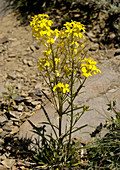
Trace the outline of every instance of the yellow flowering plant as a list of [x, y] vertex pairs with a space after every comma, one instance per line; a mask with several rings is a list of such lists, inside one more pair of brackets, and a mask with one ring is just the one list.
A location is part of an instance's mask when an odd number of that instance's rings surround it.
[[[52, 125], [49, 116], [46, 112], [43, 106], [42, 107], [44, 111], [48, 121], [52, 128], [57, 139], [49, 138], [57, 144], [54, 147], [54, 153], [56, 150], [56, 154], [51, 155], [52, 159], [50, 161], [50, 154], [46, 159], [42, 160], [42, 163], [52, 166], [56, 164], [62, 164], [62, 163], [71, 165], [70, 167], [78, 165], [80, 161], [76, 160], [72, 155], [77, 150], [71, 145], [72, 141], [72, 133], [77, 131], [86, 126], [78, 127], [75, 130], [75, 125], [83, 114], [88, 110], [89, 106], [84, 105], [80, 107], [76, 106], [74, 103], [75, 98], [77, 97], [85, 82], [88, 77], [101, 71], [96, 67], [97, 62], [90, 58], [86, 58], [83, 51], [84, 49], [84, 38], [85, 26], [79, 22], [71, 20], [71, 22], [66, 22], [61, 30], [55, 29], [56, 30], [51, 29], [53, 22], [50, 20], [48, 15], [44, 14], [41, 14], [33, 16], [31, 21], [30, 26], [32, 30], [32, 35], [39, 40], [39, 45], [44, 44], [44, 50], [42, 53], [43, 57], [39, 60], [38, 64], [38, 68], [46, 83], [49, 89], [51, 94], [51, 98], [44, 93], [44, 94], [54, 107], [59, 117], [59, 122], [58, 126]], [[62, 121], [65, 114], [69, 117], [68, 129], [63, 132], [62, 129]], [[78, 113], [75, 117], [74, 112], [76, 110], [78, 110]], [[35, 128], [31, 121], [30, 124]], [[77, 82], [77, 89], [75, 87]]]

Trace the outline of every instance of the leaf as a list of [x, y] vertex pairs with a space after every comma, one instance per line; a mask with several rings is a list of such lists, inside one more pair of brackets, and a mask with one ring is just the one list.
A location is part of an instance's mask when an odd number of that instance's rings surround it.
[[[76, 114], [80, 114], [78, 117], [77, 116], [73, 124], [73, 128], [80, 118], [82, 117], [83, 114], [85, 113], [82, 111], [82, 113], [80, 112]], [[81, 113], [81, 114], [80, 114]]]
[[[80, 109], [81, 109], [85, 106], [81, 106], [81, 107], [74, 108], [73, 111]], [[63, 114], [66, 114], [72, 111], [70, 110], [65, 113]]]
[[75, 128], [77, 129], [71, 132], [72, 133], [73, 133], [89, 125], [87, 124], [84, 125], [78, 128]]
[[50, 102], [50, 103], [54, 104], [53, 103], [51, 100], [43, 90], [41, 90], [44, 95]]
[[47, 133], [46, 137], [47, 136], [55, 142], [57, 143], [57, 140], [52, 137], [52, 135], [48, 135]]
[[48, 141], [47, 137], [46, 139], [44, 135], [40, 133], [39, 128], [34, 125], [30, 120], [27, 121], [30, 123], [34, 130], [35, 129], [37, 131], [31, 130], [31, 131], [37, 134], [42, 137], [45, 141]]
[[62, 158], [64, 158], [66, 154], [67, 156], [67, 152], [63, 152], [62, 155], [59, 156], [59, 159], [61, 162]]
[[116, 104], [116, 100], [114, 100], [113, 103], [113, 108]]
[[44, 107], [41, 105], [41, 107], [43, 110], [48, 121], [53, 130], [56, 137], [58, 140], [58, 137], [53, 125], [50, 120], [48, 115]]
[[[71, 134], [76, 132], [77, 131], [89, 125], [87, 124], [86, 124], [82, 126], [77, 128], [71, 132]], [[69, 134], [70, 130], [68, 130], [68, 131], [63, 137], [63, 138], [69, 135], [70, 133]]]
[[[50, 125], [49, 122], [41, 122], [38, 124], [45, 124]], [[52, 126], [59, 130], [59, 128], [55, 125]]]
[[81, 161], [76, 162], [78, 163], [73, 164], [73, 166], [76, 166], [81, 164]]

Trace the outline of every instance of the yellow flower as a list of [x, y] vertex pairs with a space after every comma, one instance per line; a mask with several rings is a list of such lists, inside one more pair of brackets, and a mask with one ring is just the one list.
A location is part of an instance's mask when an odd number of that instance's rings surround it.
[[61, 60], [61, 58], [55, 58], [55, 64], [57, 65]]
[[85, 56], [84, 60], [82, 60], [80, 61], [85, 63], [81, 64], [82, 69], [81, 67], [82, 75], [86, 77], [92, 76], [92, 73], [95, 74], [99, 73], [98, 72], [102, 73], [101, 72], [99, 69], [98, 70], [96, 66], [97, 62], [92, 59], [90, 58], [92, 57], [86, 58]]
[[57, 35], [57, 29], [56, 29], [54, 34], [54, 31], [50, 28], [53, 23], [52, 20], [49, 20], [49, 16], [45, 14], [41, 14], [37, 15], [36, 14], [33, 18], [32, 16], [32, 21], [30, 23], [30, 27], [32, 28], [32, 32], [33, 36], [42, 41], [40, 42], [43, 43], [45, 46], [45, 42], [48, 40], [47, 44], [48, 43], [53, 44], [54, 42], [55, 34]]
[[47, 40], [48, 45], [49, 44], [53, 44], [54, 43], [54, 39], [52, 38], [51, 38]]
[[54, 90], [55, 92], [56, 88], [60, 88], [60, 89], [64, 87], [64, 84], [63, 83], [59, 83], [53, 87], [53, 92]]
[[84, 44], [82, 44], [81, 47], [84, 47]]
[[75, 42], [75, 45], [78, 46], [80, 44], [77, 42]]
[[51, 49], [47, 49], [49, 50], [46, 50], [42, 52], [43, 54], [43, 55], [47, 56], [51, 54]]
[[55, 70], [57, 77], [61, 76], [60, 75], [58, 71], [59, 70]]
[[78, 22], [71, 20], [71, 23], [67, 22], [65, 23], [63, 28], [65, 29], [65, 33], [69, 38], [72, 34], [73, 36], [73, 38], [80, 38], [84, 37], [82, 32], [85, 32], [85, 28], [84, 25], [79, 22]]
[[66, 83], [63, 89], [63, 93], [66, 93], [66, 91], [69, 92], [69, 88], [68, 90], [69, 85], [67, 84]]
[[77, 49], [74, 49], [75, 54], [77, 54]]
[[47, 69], [45, 68], [50, 66], [50, 63], [47, 58], [41, 58], [39, 61], [38, 65], [38, 69], [40, 69], [40, 71], [46, 70]]
[[49, 68], [50, 64], [47, 60], [44, 65], [44, 66], [48, 66]]
[[69, 88], [68, 90], [69, 85], [67, 84], [65, 84], [65, 87], [63, 83], [59, 83], [53, 87], [53, 91], [54, 91], [58, 88], [60, 88], [58, 89], [64, 93], [66, 93], [66, 91], [69, 92]]

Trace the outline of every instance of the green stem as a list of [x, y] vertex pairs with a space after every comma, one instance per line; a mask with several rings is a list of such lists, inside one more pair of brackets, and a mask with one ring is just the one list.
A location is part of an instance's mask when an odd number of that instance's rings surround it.
[[62, 127], [62, 105], [63, 104], [59, 103], [59, 139], [61, 137], [62, 131], [61, 133], [62, 129], [61, 131]]
[[69, 157], [70, 146], [71, 142], [71, 136], [73, 125], [73, 86], [74, 82], [73, 81], [74, 67], [74, 59], [72, 62], [72, 68], [71, 81], [71, 95], [70, 93], [71, 96], [70, 101], [71, 99], [70, 106], [71, 104], [71, 109], [70, 122], [70, 130], [69, 139], [67, 153], [67, 157]]
[[62, 104], [62, 96], [61, 98], [59, 94], [60, 99], [59, 97], [59, 112], [58, 110], [59, 118], [59, 134], [58, 147], [57, 152], [59, 156], [60, 147], [62, 143], [62, 135], [61, 137], [62, 133], [62, 117], [63, 113], [62, 112], [63, 107]]
[[[74, 101], [79, 92], [83, 86], [87, 78], [86, 77], [81, 85], [80, 83], [80, 85], [75, 93], [73, 97], [73, 101]], [[67, 110], [68, 110], [71, 105], [71, 103], [70, 103], [63, 113], [64, 114], [65, 114]]]
[[52, 56], [53, 64], [53, 70], [55, 74], [55, 59], [54, 52], [51, 44], [50, 47], [50, 48], [52, 52]]

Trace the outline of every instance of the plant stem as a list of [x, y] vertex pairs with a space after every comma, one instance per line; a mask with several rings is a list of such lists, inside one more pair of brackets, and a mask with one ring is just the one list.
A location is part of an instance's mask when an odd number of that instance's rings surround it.
[[59, 139], [61, 137], [61, 133], [62, 123], [62, 108], [61, 101], [59, 101]]
[[[81, 85], [80, 83], [80, 85], [75, 93], [73, 97], [73, 101], [74, 101], [79, 92], [83, 86], [87, 78], [86, 77]], [[65, 114], [67, 110], [68, 110], [71, 105], [71, 103], [70, 103], [63, 113], [64, 114]]]
[[69, 157], [70, 146], [71, 142], [71, 136], [73, 124], [73, 82], [74, 84], [73, 80], [74, 66], [74, 59], [72, 62], [72, 67], [71, 80], [71, 95], [70, 93], [71, 96], [70, 101], [71, 99], [70, 106], [71, 104], [71, 109], [70, 122], [70, 130], [69, 139], [67, 153], [67, 157]]
[[59, 153], [60, 147], [62, 143], [62, 137], [61, 139], [62, 131], [62, 114], [63, 116], [62, 111], [62, 101], [61, 103], [62, 100], [60, 96], [59, 101], [59, 112], [58, 110], [59, 116], [59, 134], [58, 147], [57, 152], [59, 156]]

